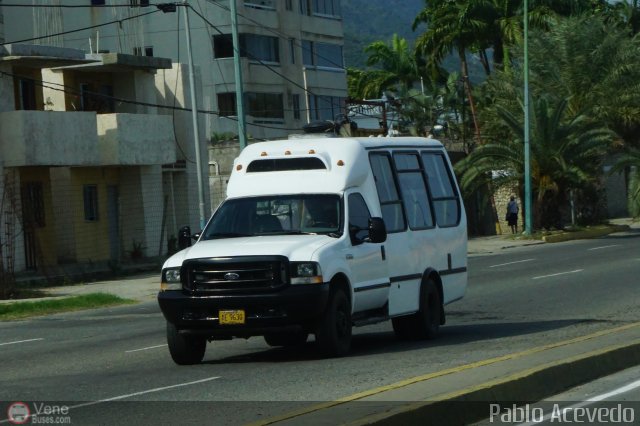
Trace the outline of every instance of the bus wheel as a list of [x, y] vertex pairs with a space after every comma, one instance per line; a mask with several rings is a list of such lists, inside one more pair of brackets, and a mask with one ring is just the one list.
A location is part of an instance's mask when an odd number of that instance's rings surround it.
[[428, 279], [426, 283], [422, 286], [421, 291], [420, 309], [416, 316], [416, 331], [419, 338], [426, 339], [433, 339], [437, 337], [441, 321], [442, 304], [441, 299], [436, 286], [432, 279]]
[[206, 349], [206, 339], [205, 337], [180, 334], [174, 324], [167, 322], [167, 340], [170, 354], [174, 362], [179, 365], [189, 365], [201, 363]]
[[347, 295], [342, 289], [337, 289], [331, 293], [327, 307], [317, 326], [316, 333], [316, 342], [321, 352], [327, 356], [342, 356], [348, 353], [350, 347], [352, 335], [352, 330], [351, 309]]

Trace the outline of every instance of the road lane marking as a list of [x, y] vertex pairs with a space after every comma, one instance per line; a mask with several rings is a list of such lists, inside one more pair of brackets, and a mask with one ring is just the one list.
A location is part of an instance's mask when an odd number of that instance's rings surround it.
[[[155, 388], [147, 390], [117, 396], [96, 401], [88, 402], [67, 407], [70, 409], [74, 409], [81, 408], [124, 399], [131, 397], [136, 396], [172, 389], [180, 387], [183, 387], [215, 380], [220, 378], [220, 376], [216, 376], [207, 378], [190, 382], [180, 383], [178, 384]], [[9, 421], [9, 419], [0, 420], [0, 424], [5, 423]], [[36, 417], [36, 415], [31, 415], [30, 418]]]
[[[609, 392], [589, 398], [584, 401], [561, 409], [563, 412], [566, 410], [570, 411], [578, 408], [582, 408], [587, 406], [592, 405], [597, 402], [603, 401], [610, 398], [610, 397], [622, 394], [640, 387], [640, 380], [639, 380]], [[553, 412], [547, 414], [539, 421], [530, 422], [526, 423], [521, 423], [517, 426], [533, 426], [551, 419]]]
[[576, 270], [570, 271], [557, 273], [553, 274], [545, 275], [541, 276], [533, 277], [534, 280], [539, 279], [553, 277], [558, 276], [575, 273], [581, 272], [584, 270], [582, 269], [578, 269]]
[[265, 426], [299, 417], [308, 414], [340, 405], [359, 400], [386, 392], [402, 388], [414, 384], [427, 381], [436, 378], [497, 363], [503, 361], [521, 358], [533, 354], [556, 348], [561, 347], [634, 328], [640, 327], [640, 322], [636, 322], [582, 336], [567, 340], [536, 347], [530, 349], [493, 358], [481, 360], [476, 362], [430, 373], [423, 375], [410, 378], [391, 384], [367, 390], [338, 399], [338, 400], [326, 402], [302, 408], [266, 419], [261, 420], [250, 423], [245, 426]]
[[96, 405], [104, 403], [109, 402], [120, 400], [128, 398], [162, 391], [176, 388], [183, 387], [215, 380], [220, 378], [220, 376], [216, 376], [207, 378], [190, 382], [188, 382], [145, 390], [128, 394], [121, 395], [113, 397], [85, 403], [75, 405], [68, 408], [73, 409]]
[[43, 339], [45, 338], [33, 338], [35, 339], [31, 339], [15, 341], [10, 342], [0, 343], [0, 346], [15, 344], [22, 343], [45, 340]]
[[489, 268], [493, 268], [497, 267], [510, 265], [520, 263], [527, 262], [535, 260], [536, 259], [524, 259], [526, 260], [522, 260], [505, 263], [496, 265], [489, 266]]
[[588, 249], [588, 251], [592, 251], [597, 250], [609, 248], [616, 247], [620, 246], [620, 244], [613, 244], [615, 245], [611, 245], [596, 247]]
[[128, 350], [124, 352], [126, 353], [129, 353], [141, 351], [158, 348], [167, 346], [167, 344], [160, 344], [162, 345], [158, 345], [147, 347], [132, 350]]

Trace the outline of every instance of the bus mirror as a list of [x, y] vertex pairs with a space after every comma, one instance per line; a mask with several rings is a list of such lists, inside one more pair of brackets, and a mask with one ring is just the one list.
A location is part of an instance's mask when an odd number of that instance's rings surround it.
[[188, 226], [184, 226], [180, 228], [178, 238], [178, 246], [180, 250], [184, 249], [191, 246], [191, 234], [190, 227]]
[[383, 219], [378, 217], [373, 217], [369, 219], [369, 241], [373, 243], [381, 243], [385, 241], [387, 236], [386, 229]]

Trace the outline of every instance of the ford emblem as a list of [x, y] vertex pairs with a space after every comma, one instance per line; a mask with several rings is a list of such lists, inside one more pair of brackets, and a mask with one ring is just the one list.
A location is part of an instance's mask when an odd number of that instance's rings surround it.
[[230, 272], [224, 275], [225, 280], [238, 280], [240, 277], [240, 275], [236, 273]]

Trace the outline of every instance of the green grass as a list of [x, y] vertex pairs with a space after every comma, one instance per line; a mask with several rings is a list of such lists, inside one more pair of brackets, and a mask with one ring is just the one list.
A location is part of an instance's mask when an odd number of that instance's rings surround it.
[[93, 293], [85, 295], [54, 299], [36, 301], [18, 302], [0, 304], [0, 321], [12, 320], [63, 312], [75, 311], [95, 308], [137, 303], [136, 301], [128, 299], [124, 299], [117, 296], [105, 293]]

